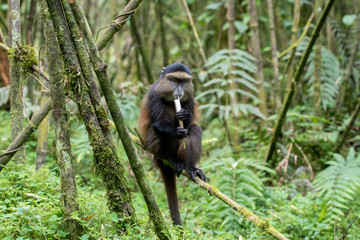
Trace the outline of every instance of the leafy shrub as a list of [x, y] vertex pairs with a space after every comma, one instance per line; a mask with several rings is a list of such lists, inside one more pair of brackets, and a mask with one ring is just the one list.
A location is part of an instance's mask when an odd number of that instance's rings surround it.
[[317, 175], [314, 181], [314, 185], [319, 192], [318, 195], [323, 198], [324, 198], [325, 204], [323, 208], [323, 213], [320, 217], [320, 220], [324, 220], [326, 222], [332, 222], [335, 220], [341, 220], [349, 209], [349, 205], [359, 191], [360, 183], [360, 153], [356, 158], [354, 149], [351, 147], [345, 159], [340, 154], [334, 154], [334, 159], [326, 164], [331, 165]]

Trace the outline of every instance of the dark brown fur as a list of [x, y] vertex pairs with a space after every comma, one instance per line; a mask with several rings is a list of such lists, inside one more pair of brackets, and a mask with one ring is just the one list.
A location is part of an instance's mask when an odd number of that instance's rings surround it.
[[[193, 177], [198, 176], [205, 180], [203, 172], [195, 167], [201, 156], [201, 127], [194, 122], [200, 117], [193, 95], [193, 86], [191, 80], [191, 75], [181, 71], [175, 71], [162, 76], [160, 80], [153, 84], [142, 101], [139, 119], [139, 132], [147, 150], [154, 154], [156, 164], [160, 169], [164, 183], [171, 216], [173, 223], [177, 225], [181, 225], [181, 221], [176, 190], [176, 172], [180, 172], [183, 169], [187, 170]], [[181, 100], [182, 109], [188, 113], [188, 119], [184, 120], [184, 129], [188, 129], [185, 138], [185, 149], [183, 145], [183, 139], [177, 136], [177, 130], [179, 127], [179, 122], [176, 116], [173, 93], [175, 88], [178, 84], [173, 84], [178, 80], [187, 80], [186, 84], [181, 84], [184, 94]], [[156, 157], [164, 158], [170, 161], [174, 165], [175, 171], [168, 166], [164, 166], [161, 160], [157, 159]], [[168, 80], [167, 76], [172, 78]]]

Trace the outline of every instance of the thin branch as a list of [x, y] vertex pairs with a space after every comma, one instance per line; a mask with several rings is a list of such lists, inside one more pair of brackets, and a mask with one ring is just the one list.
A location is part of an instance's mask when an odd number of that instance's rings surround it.
[[[268, 234], [276, 239], [281, 240], [286, 240], [288, 239], [272, 226], [269, 222], [261, 220], [259, 217], [244, 207], [241, 206], [233, 200], [218, 190], [215, 186], [203, 181], [199, 177], [195, 177], [195, 180], [192, 180], [191, 176], [186, 170], [182, 170], [181, 174], [198, 185], [202, 188], [208, 191], [209, 194], [219, 199], [226, 204], [232, 208], [238, 213], [243, 216], [246, 220], [251, 222], [257, 227], [261, 229]], [[144, 149], [144, 147], [141, 143], [139, 137], [135, 136], [130, 133], [133, 141], [135, 143]], [[164, 164], [168, 166], [173, 167], [171, 163], [167, 160], [160, 157], [156, 156], [156, 158], [161, 160]]]
[[11, 159], [13, 156], [22, 146], [28, 139], [42, 121], [44, 119], [51, 109], [50, 99], [32, 118], [31, 121], [29, 121], [25, 127], [20, 133], [13, 141], [3, 154], [0, 157], [0, 173], [2, 170]]
[[200, 41], [200, 39], [195, 25], [188, 6], [186, 0], [182, 0], [182, 3], [185, 9], [189, 22], [189, 23], [191, 27], [196, 41], [198, 46], [201, 57], [202, 57], [203, 65], [206, 63], [206, 57], [205, 52]]
[[99, 51], [101, 51], [108, 43], [112, 38], [116, 32], [120, 31], [133, 12], [135, 11], [140, 4], [142, 0], [131, 0], [121, 12], [120, 14], [113, 19], [113, 23], [109, 26], [108, 30], [106, 31], [101, 39], [96, 44]]
[[356, 220], [358, 217], [357, 215], [347, 228], [342, 237], [337, 240], [345, 239], [346, 236], [348, 231], [352, 226], [352, 225]]

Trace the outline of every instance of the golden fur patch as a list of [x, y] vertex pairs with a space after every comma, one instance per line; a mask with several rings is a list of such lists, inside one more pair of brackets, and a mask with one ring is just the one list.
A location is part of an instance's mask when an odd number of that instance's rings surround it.
[[192, 76], [185, 72], [179, 71], [175, 72], [172, 72], [165, 75], [165, 77], [170, 78], [182, 79], [187, 80], [191, 80], [192, 78]]

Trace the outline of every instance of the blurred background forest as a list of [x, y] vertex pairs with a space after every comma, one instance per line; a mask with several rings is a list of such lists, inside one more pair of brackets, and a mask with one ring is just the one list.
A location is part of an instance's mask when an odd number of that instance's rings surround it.
[[[200, 164], [210, 183], [241, 205], [246, 207], [290, 239], [340, 239], [360, 211], [360, 121], [357, 117], [360, 109], [360, 58], [359, 43], [360, 37], [359, 0], [335, 1], [298, 81], [293, 84], [295, 90], [283, 125], [275, 140], [274, 151], [269, 154], [276, 126], [286, 98], [291, 89], [294, 76], [327, 0], [269, 0], [265, 1], [247, 0], [240, 1], [184, 0], [171, 1], [155, 0], [142, 2], [128, 21], [100, 53], [103, 60], [108, 66], [107, 73], [128, 128], [135, 136], [140, 102], [150, 85], [159, 78], [162, 67], [175, 62], [182, 62], [191, 69], [202, 119], [199, 123], [203, 130], [203, 153]], [[25, 145], [26, 165], [10, 163], [0, 173], [0, 239], [67, 239], [69, 233], [62, 225], [65, 216], [61, 201], [59, 169], [56, 160], [56, 146], [53, 119], [49, 114], [50, 125], [40, 125]], [[185, 231], [179, 231], [171, 226], [165, 195], [159, 172], [151, 163], [149, 153], [137, 147], [151, 187], [172, 234], [178, 235], [183, 239], [266, 239], [270, 238], [223, 203], [182, 176], [178, 180], [178, 191], [182, 218], [185, 223]], [[67, 100], [72, 153], [78, 191], [79, 210], [72, 215], [87, 229], [80, 239], [114, 239], [117, 235], [114, 224], [122, 220], [108, 210], [103, 180], [96, 176], [92, 151], [83, 121], [75, 103]], [[34, 46], [40, 68], [46, 72], [48, 67], [45, 50], [44, 26], [39, 1], [21, 1], [21, 43]], [[133, 202], [140, 224], [137, 229], [131, 229], [121, 238], [128, 239], [149, 239], [156, 238], [148, 216], [147, 207], [140, 192], [118, 135], [113, 128], [112, 132], [119, 158], [126, 167], [126, 175], [133, 193]], [[77, 1], [83, 8], [93, 35], [98, 41], [128, 1], [102, 0]], [[0, 155], [11, 144], [9, 63], [6, 51], [0, 49]], [[42, 99], [48, 97], [42, 86], [38, 73], [23, 74], [22, 89], [22, 107], [26, 122], [39, 108]], [[8, 0], [0, 0], [0, 28], [9, 47]], [[360, 239], [360, 221], [356, 220], [347, 233], [346, 239]]]

